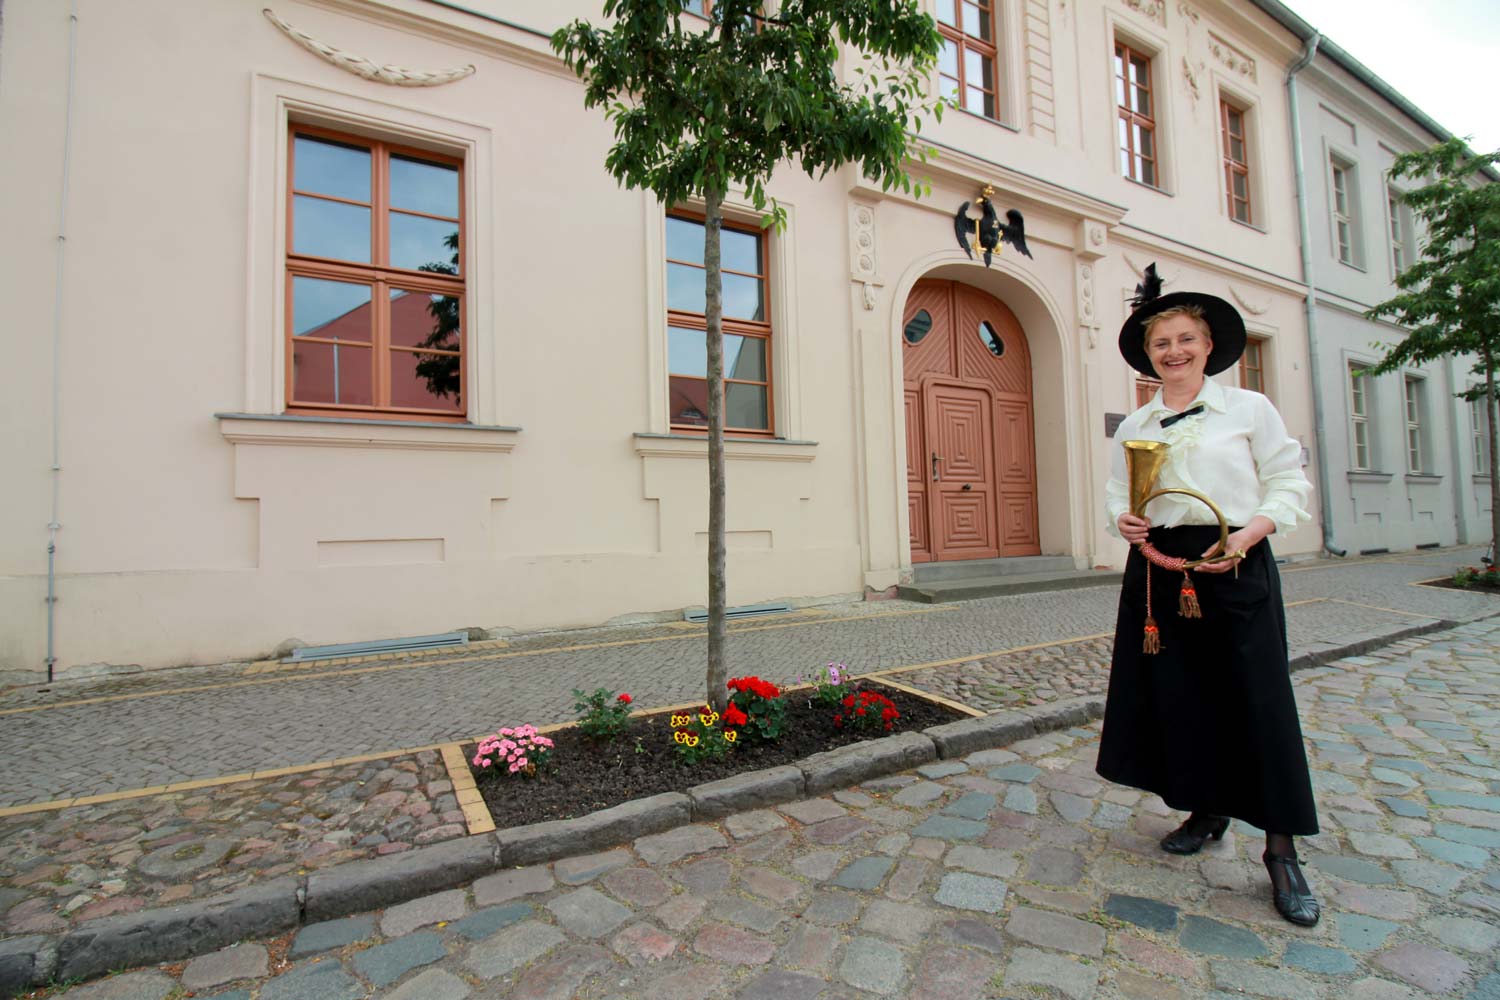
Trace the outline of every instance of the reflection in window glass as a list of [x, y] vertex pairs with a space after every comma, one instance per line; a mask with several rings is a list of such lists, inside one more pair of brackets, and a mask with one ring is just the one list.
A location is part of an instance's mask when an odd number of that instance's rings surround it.
[[[669, 328], [668, 350], [669, 372], [674, 375], [707, 377], [706, 331], [673, 326]], [[724, 345], [724, 374], [726, 378], [760, 381], [765, 379], [765, 348], [763, 339], [725, 333], [723, 337]]]
[[759, 235], [725, 227], [721, 229], [721, 268], [752, 274], [762, 274], [760, 255], [761, 239]]
[[392, 346], [457, 351], [460, 347], [460, 301], [459, 297], [424, 292], [392, 289], [390, 295], [390, 342]]
[[298, 276], [293, 278], [293, 336], [368, 343], [371, 339], [371, 290], [367, 285]]
[[390, 264], [394, 267], [443, 273], [456, 273], [458, 231], [453, 222], [437, 220], [394, 212], [390, 212]]
[[669, 215], [666, 220], [666, 255], [668, 259], [703, 264], [705, 231], [703, 225], [694, 221]]
[[694, 427], [704, 427], [708, 426], [707, 409], [707, 382], [703, 379], [673, 376], [669, 380], [669, 404], [670, 422], [674, 425], [684, 425]]
[[454, 413], [463, 412], [460, 394], [460, 356], [456, 354], [439, 354], [393, 350], [391, 354], [391, 381], [392, 403], [394, 407], [445, 410]]
[[677, 311], [701, 313], [705, 312], [705, 270], [688, 265], [669, 263], [667, 267], [667, 288], [668, 308]]
[[1005, 344], [989, 321], [980, 321], [978, 332], [981, 341], [992, 355], [999, 357], [1003, 355], [1005, 350]]
[[294, 198], [293, 221], [293, 253], [363, 263], [371, 262], [370, 212], [368, 208], [299, 195]]
[[768, 429], [767, 408], [768, 395], [766, 387], [739, 383], [726, 383], [725, 424], [729, 427], [753, 429]]
[[932, 326], [932, 316], [926, 309], [920, 309], [906, 324], [903, 331], [904, 338], [907, 343], [915, 345], [925, 338]]
[[372, 349], [367, 345], [331, 344], [294, 340], [292, 354], [293, 384], [293, 399], [299, 402], [351, 405], [371, 405], [373, 401]]
[[761, 280], [734, 274], [723, 273], [723, 296], [722, 300], [723, 314], [726, 318], [743, 319], [761, 321], [765, 319]]
[[301, 191], [318, 193], [360, 202], [370, 202], [371, 156], [368, 150], [306, 136], [297, 136], [295, 140], [294, 159], [295, 168], [294, 189]]
[[458, 217], [458, 171], [455, 167], [430, 163], [392, 154], [390, 161], [390, 202], [392, 207], [452, 218]]

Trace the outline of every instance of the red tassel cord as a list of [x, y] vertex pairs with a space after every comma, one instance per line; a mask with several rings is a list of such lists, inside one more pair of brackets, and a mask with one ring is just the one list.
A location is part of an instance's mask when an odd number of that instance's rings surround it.
[[1183, 580], [1179, 597], [1179, 614], [1185, 618], [1201, 618], [1202, 614], [1195, 587], [1188, 572], [1184, 571]]
[[1148, 561], [1146, 576], [1146, 616], [1144, 625], [1143, 654], [1148, 655], [1153, 655], [1161, 651], [1161, 647], [1159, 629], [1152, 614], [1151, 595], [1151, 566]]

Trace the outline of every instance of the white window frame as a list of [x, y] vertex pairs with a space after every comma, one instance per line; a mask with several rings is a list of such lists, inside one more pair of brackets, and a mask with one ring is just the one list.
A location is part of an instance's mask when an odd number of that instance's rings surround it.
[[1469, 413], [1470, 411], [1473, 467], [1473, 474], [1486, 477], [1490, 474], [1489, 463], [1489, 427], [1485, 407], [1486, 401], [1485, 397], [1469, 400]]
[[1424, 465], [1426, 458], [1423, 436], [1426, 419], [1426, 378], [1410, 371], [1403, 374], [1403, 415], [1405, 430], [1404, 440], [1407, 456], [1407, 469], [1409, 473], [1421, 474], [1427, 471]]
[[1346, 363], [1347, 391], [1349, 396], [1350, 432], [1350, 456], [1351, 468], [1356, 471], [1374, 471], [1373, 457], [1374, 451], [1370, 417], [1373, 380], [1368, 374], [1362, 374], [1365, 365], [1358, 361], [1351, 360]]
[[1332, 246], [1335, 258], [1341, 263], [1356, 267], [1360, 267], [1358, 212], [1358, 186], [1357, 169], [1354, 163], [1337, 154], [1331, 154], [1329, 158], [1329, 200]]
[[1390, 250], [1391, 277], [1393, 281], [1414, 263], [1416, 246], [1414, 236], [1413, 215], [1410, 208], [1404, 201], [1404, 192], [1388, 183], [1386, 190], [1387, 220], [1387, 231]]

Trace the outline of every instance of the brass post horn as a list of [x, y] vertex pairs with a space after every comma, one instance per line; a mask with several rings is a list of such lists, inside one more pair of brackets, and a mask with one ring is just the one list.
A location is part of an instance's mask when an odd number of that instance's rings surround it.
[[1168, 455], [1168, 444], [1161, 441], [1123, 441], [1127, 469], [1130, 513], [1143, 518], [1146, 506], [1154, 498], [1170, 494], [1186, 495], [1201, 501], [1212, 511], [1218, 521], [1220, 532], [1217, 548], [1206, 556], [1186, 562], [1183, 568], [1189, 569], [1221, 559], [1227, 550], [1228, 524], [1220, 508], [1209, 498], [1200, 492], [1181, 487], [1156, 488], [1156, 483]]

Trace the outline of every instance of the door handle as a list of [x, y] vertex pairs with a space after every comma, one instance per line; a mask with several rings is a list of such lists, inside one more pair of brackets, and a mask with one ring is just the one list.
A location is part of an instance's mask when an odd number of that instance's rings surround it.
[[971, 483], [966, 483], [961, 487], [962, 491], [969, 491], [973, 488]]
[[938, 463], [943, 461], [943, 457], [933, 453], [931, 461], [932, 463], [932, 481], [940, 481], [940, 475], [938, 467]]

